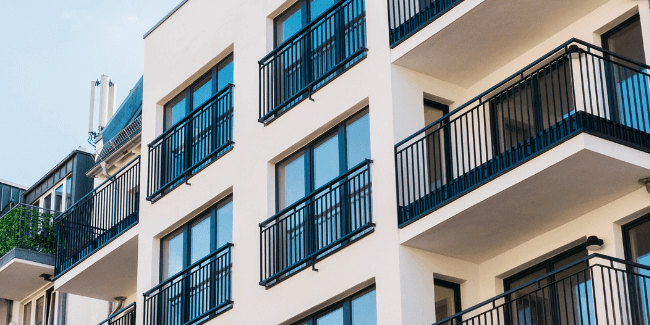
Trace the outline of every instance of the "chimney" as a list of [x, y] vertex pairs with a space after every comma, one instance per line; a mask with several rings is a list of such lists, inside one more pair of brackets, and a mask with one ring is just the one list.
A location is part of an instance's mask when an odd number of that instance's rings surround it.
[[108, 109], [109, 87], [109, 78], [105, 75], [101, 75], [100, 93], [100, 97], [99, 120], [99, 128], [102, 129], [105, 127], [108, 119]]
[[108, 104], [107, 123], [111, 119], [116, 110], [116, 85], [111, 81], [109, 81], [109, 93]]
[[89, 120], [89, 127], [88, 132], [91, 133], [93, 132], [94, 112], [94, 108], [95, 94], [96, 81], [91, 81], [90, 103]]

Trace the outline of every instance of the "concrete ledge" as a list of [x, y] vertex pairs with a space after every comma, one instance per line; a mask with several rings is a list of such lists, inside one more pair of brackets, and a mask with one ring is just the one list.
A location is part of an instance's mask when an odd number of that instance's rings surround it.
[[55, 256], [51, 254], [43, 253], [21, 248], [15, 248], [0, 258], [0, 268], [1, 268], [8, 264], [13, 259], [20, 259], [37, 263], [49, 265], [54, 266], [55, 262]]

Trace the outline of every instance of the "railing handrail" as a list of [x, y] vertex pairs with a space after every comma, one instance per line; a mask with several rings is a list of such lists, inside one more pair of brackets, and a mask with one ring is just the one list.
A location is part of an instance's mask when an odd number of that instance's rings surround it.
[[[91, 191], [78, 200], [58, 216], [54, 219], [57, 221], [62, 217], [70, 212], [76, 208], [77, 208], [78, 204], [84, 200], [88, 197], [94, 195], [98, 190], [103, 190], [103, 186], [117, 177], [121, 175], [119, 174], [126, 169], [132, 167], [131, 165], [137, 160], [139, 160], [141, 156], [139, 155], [133, 159], [126, 164], [111, 176], [99, 185], [97, 186]], [[139, 183], [139, 179], [136, 181]]]
[[324, 17], [335, 11], [341, 10], [346, 2], [351, 2], [355, 0], [337, 0], [337, 2], [330, 8], [309, 23], [295, 34], [277, 46], [270, 52], [268, 54], [258, 61], [258, 64], [261, 65], [267, 60], [282, 50], [286, 46], [294, 41], [298, 38], [305, 35], [303, 34], [316, 24], [321, 22]]
[[214, 101], [219, 99], [220, 96], [224, 94], [228, 91], [235, 87], [235, 84], [230, 83], [227, 85], [204, 103], [191, 111], [189, 114], [170, 127], [158, 136], [147, 145], [150, 149], [153, 146], [167, 135], [173, 132], [179, 126], [196, 115], [203, 111], [206, 107], [211, 105]]
[[521, 76], [528, 70], [536, 66], [561, 50], [564, 49], [569, 53], [574, 50], [583, 51], [581, 48], [573, 49], [568, 47], [569, 44], [574, 43], [580, 44], [586, 46], [589, 50], [592, 49], [628, 62], [650, 70], [650, 66], [621, 56], [610, 51], [576, 38], [572, 38], [570, 39], [530, 64], [511, 75], [492, 87], [471, 99], [462, 105], [421, 129], [394, 145], [395, 151], [401, 146], [416, 137], [430, 128], [453, 116], [490, 93], [508, 83], [514, 78]]
[[37, 210], [35, 209], [46, 211], [40, 213], [44, 213], [52, 215], [57, 215], [63, 212], [61, 212], [54, 210], [31, 205], [23, 203], [19, 203], [15, 205], [5, 214], [5, 215], [17, 208], [22, 207], [26, 208], [30, 210]]
[[287, 212], [295, 208], [310, 199], [315, 195], [322, 190], [327, 188], [342, 180], [356, 171], [359, 170], [365, 166], [370, 165], [373, 161], [370, 159], [365, 159], [365, 160], [352, 168], [348, 170], [348, 171], [327, 183], [312, 192], [301, 199], [290, 205], [259, 224], [260, 227], [263, 227], [272, 221], [283, 215]]
[[[487, 305], [495, 303], [497, 300], [505, 298], [514, 293], [522, 289], [532, 285], [544, 279], [564, 271], [582, 263], [584, 263], [592, 259], [598, 258], [610, 261], [610, 264], [617, 263], [623, 264], [629, 266], [650, 270], [650, 267], [645, 265], [597, 253], [592, 254], [577, 260], [563, 267], [548, 273], [544, 275], [503, 293], [457, 313], [442, 320], [436, 322], [434, 325], [441, 324], [460, 317], [468, 313]], [[597, 263], [590, 265], [588, 267], [599, 266], [605, 266], [600, 264]]]
[[100, 325], [101, 325], [107, 322], [110, 324], [110, 320], [114, 318], [121, 313], [132, 307], [134, 307], [134, 311], [135, 309], [136, 302], [134, 302], [130, 304], [116, 312], [115, 312], [104, 320], [97, 324]]
[[234, 244], [228, 243], [219, 248], [214, 252], [207, 255], [201, 259], [182, 270], [171, 276], [167, 279], [155, 286], [151, 289], [144, 293], [143, 294], [145, 297], [151, 293], [161, 288], [177, 279], [179, 277], [208, 260], [218, 255], [224, 251], [234, 247]]

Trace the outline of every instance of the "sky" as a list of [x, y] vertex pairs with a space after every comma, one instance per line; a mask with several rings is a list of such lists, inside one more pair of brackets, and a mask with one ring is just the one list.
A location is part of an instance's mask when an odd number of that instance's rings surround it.
[[99, 79], [105, 73], [117, 86], [117, 107], [121, 104], [143, 73], [144, 40], [143, 35], [168, 13], [179, 4], [180, 0], [0, 0], [0, 179], [30, 187], [72, 151], [80, 146], [94, 153], [94, 149], [87, 141], [90, 87], [90, 81]]

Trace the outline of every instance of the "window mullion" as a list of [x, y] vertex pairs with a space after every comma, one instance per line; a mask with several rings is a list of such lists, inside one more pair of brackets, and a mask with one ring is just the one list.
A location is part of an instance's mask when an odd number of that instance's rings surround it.
[[351, 325], [352, 323], [351, 303], [351, 299], [349, 298], [344, 302], [343, 307], [343, 313], [344, 325]]

